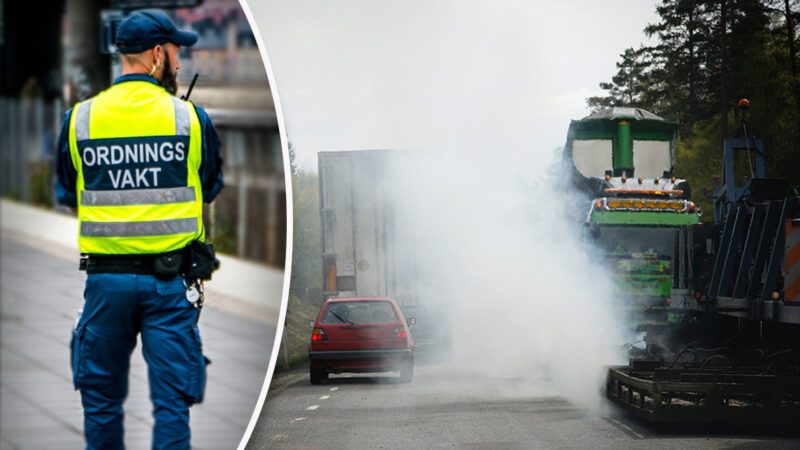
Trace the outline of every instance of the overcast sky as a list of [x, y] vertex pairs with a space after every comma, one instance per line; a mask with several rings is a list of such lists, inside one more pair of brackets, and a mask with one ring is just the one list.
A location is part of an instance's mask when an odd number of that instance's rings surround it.
[[598, 82], [610, 80], [621, 52], [628, 46], [637, 46], [644, 41], [643, 27], [656, 20], [655, 1], [639, 0], [506, 1], [434, 0], [386, 1], [376, 0], [248, 0], [275, 75], [290, 142], [294, 145], [300, 167], [315, 169], [317, 150], [385, 148], [447, 148], [469, 152], [484, 151], [525, 164], [542, 166], [564, 142], [569, 121], [588, 114], [584, 99], [599, 92]]

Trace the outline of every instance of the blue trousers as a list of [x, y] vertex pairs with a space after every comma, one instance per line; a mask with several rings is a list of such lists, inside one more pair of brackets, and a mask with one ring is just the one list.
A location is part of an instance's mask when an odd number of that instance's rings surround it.
[[148, 377], [154, 422], [152, 449], [190, 449], [189, 406], [202, 400], [205, 384], [205, 361], [197, 322], [200, 312], [185, 299], [186, 286], [182, 277], [165, 280], [150, 275], [130, 274], [89, 274], [86, 282], [84, 309], [74, 329], [72, 340], [72, 358], [73, 380], [76, 389], [80, 390], [84, 414], [84, 431], [88, 449], [124, 449], [123, 428], [123, 403], [127, 397], [130, 358], [137, 341], [137, 335], [141, 333], [143, 355], [148, 365]]

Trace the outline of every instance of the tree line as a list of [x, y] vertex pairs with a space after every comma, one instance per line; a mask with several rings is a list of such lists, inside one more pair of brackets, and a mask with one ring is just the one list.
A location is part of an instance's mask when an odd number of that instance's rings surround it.
[[749, 130], [764, 141], [767, 160], [767, 176], [787, 179], [793, 184], [800, 184], [800, 77], [798, 65], [798, 0], [661, 0], [656, 7], [659, 20], [643, 29], [651, 44], [625, 49], [616, 65], [618, 70], [611, 80], [599, 84], [606, 94], [586, 99], [588, 106], [594, 110], [614, 106], [633, 106], [643, 108], [679, 123], [677, 175], [687, 178], [698, 193], [704, 192], [702, 202], [706, 204], [721, 170], [722, 137], [739, 135], [741, 114], [737, 105], [738, 99], [747, 98], [752, 102], [746, 117]]

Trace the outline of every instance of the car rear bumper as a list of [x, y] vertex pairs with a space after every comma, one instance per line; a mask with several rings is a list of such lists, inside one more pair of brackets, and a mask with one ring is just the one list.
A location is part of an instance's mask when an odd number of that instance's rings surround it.
[[309, 357], [311, 361], [330, 361], [345, 360], [368, 359], [397, 360], [401, 360], [410, 359], [412, 352], [410, 349], [380, 349], [376, 350], [358, 350], [336, 351], [309, 351]]
[[318, 369], [322, 368], [334, 371], [345, 371], [349, 370], [364, 371], [396, 370], [413, 360], [413, 352], [409, 349], [379, 349], [376, 350], [319, 351], [309, 351], [309, 358], [312, 368]]

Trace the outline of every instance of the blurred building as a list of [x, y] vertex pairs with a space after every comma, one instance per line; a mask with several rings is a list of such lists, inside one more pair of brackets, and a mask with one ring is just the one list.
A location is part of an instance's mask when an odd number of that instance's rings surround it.
[[222, 251], [276, 266], [283, 266], [286, 246], [286, 201], [282, 156], [275, 110], [264, 66], [251, 29], [237, 0], [50, 0], [41, 2], [0, 0], [0, 180], [0, 194], [52, 206], [52, 172], [55, 144], [64, 111], [77, 101], [87, 98], [106, 88], [120, 72], [118, 58], [108, 52], [108, 32], [113, 29], [113, 21], [140, 7], [172, 5], [192, 5], [188, 7], [165, 8], [179, 27], [192, 29], [200, 35], [198, 45], [181, 51], [180, 94], [184, 94], [195, 73], [200, 74], [190, 99], [206, 109], [216, 125], [222, 141], [226, 187], [215, 203], [206, 212], [208, 234]]

